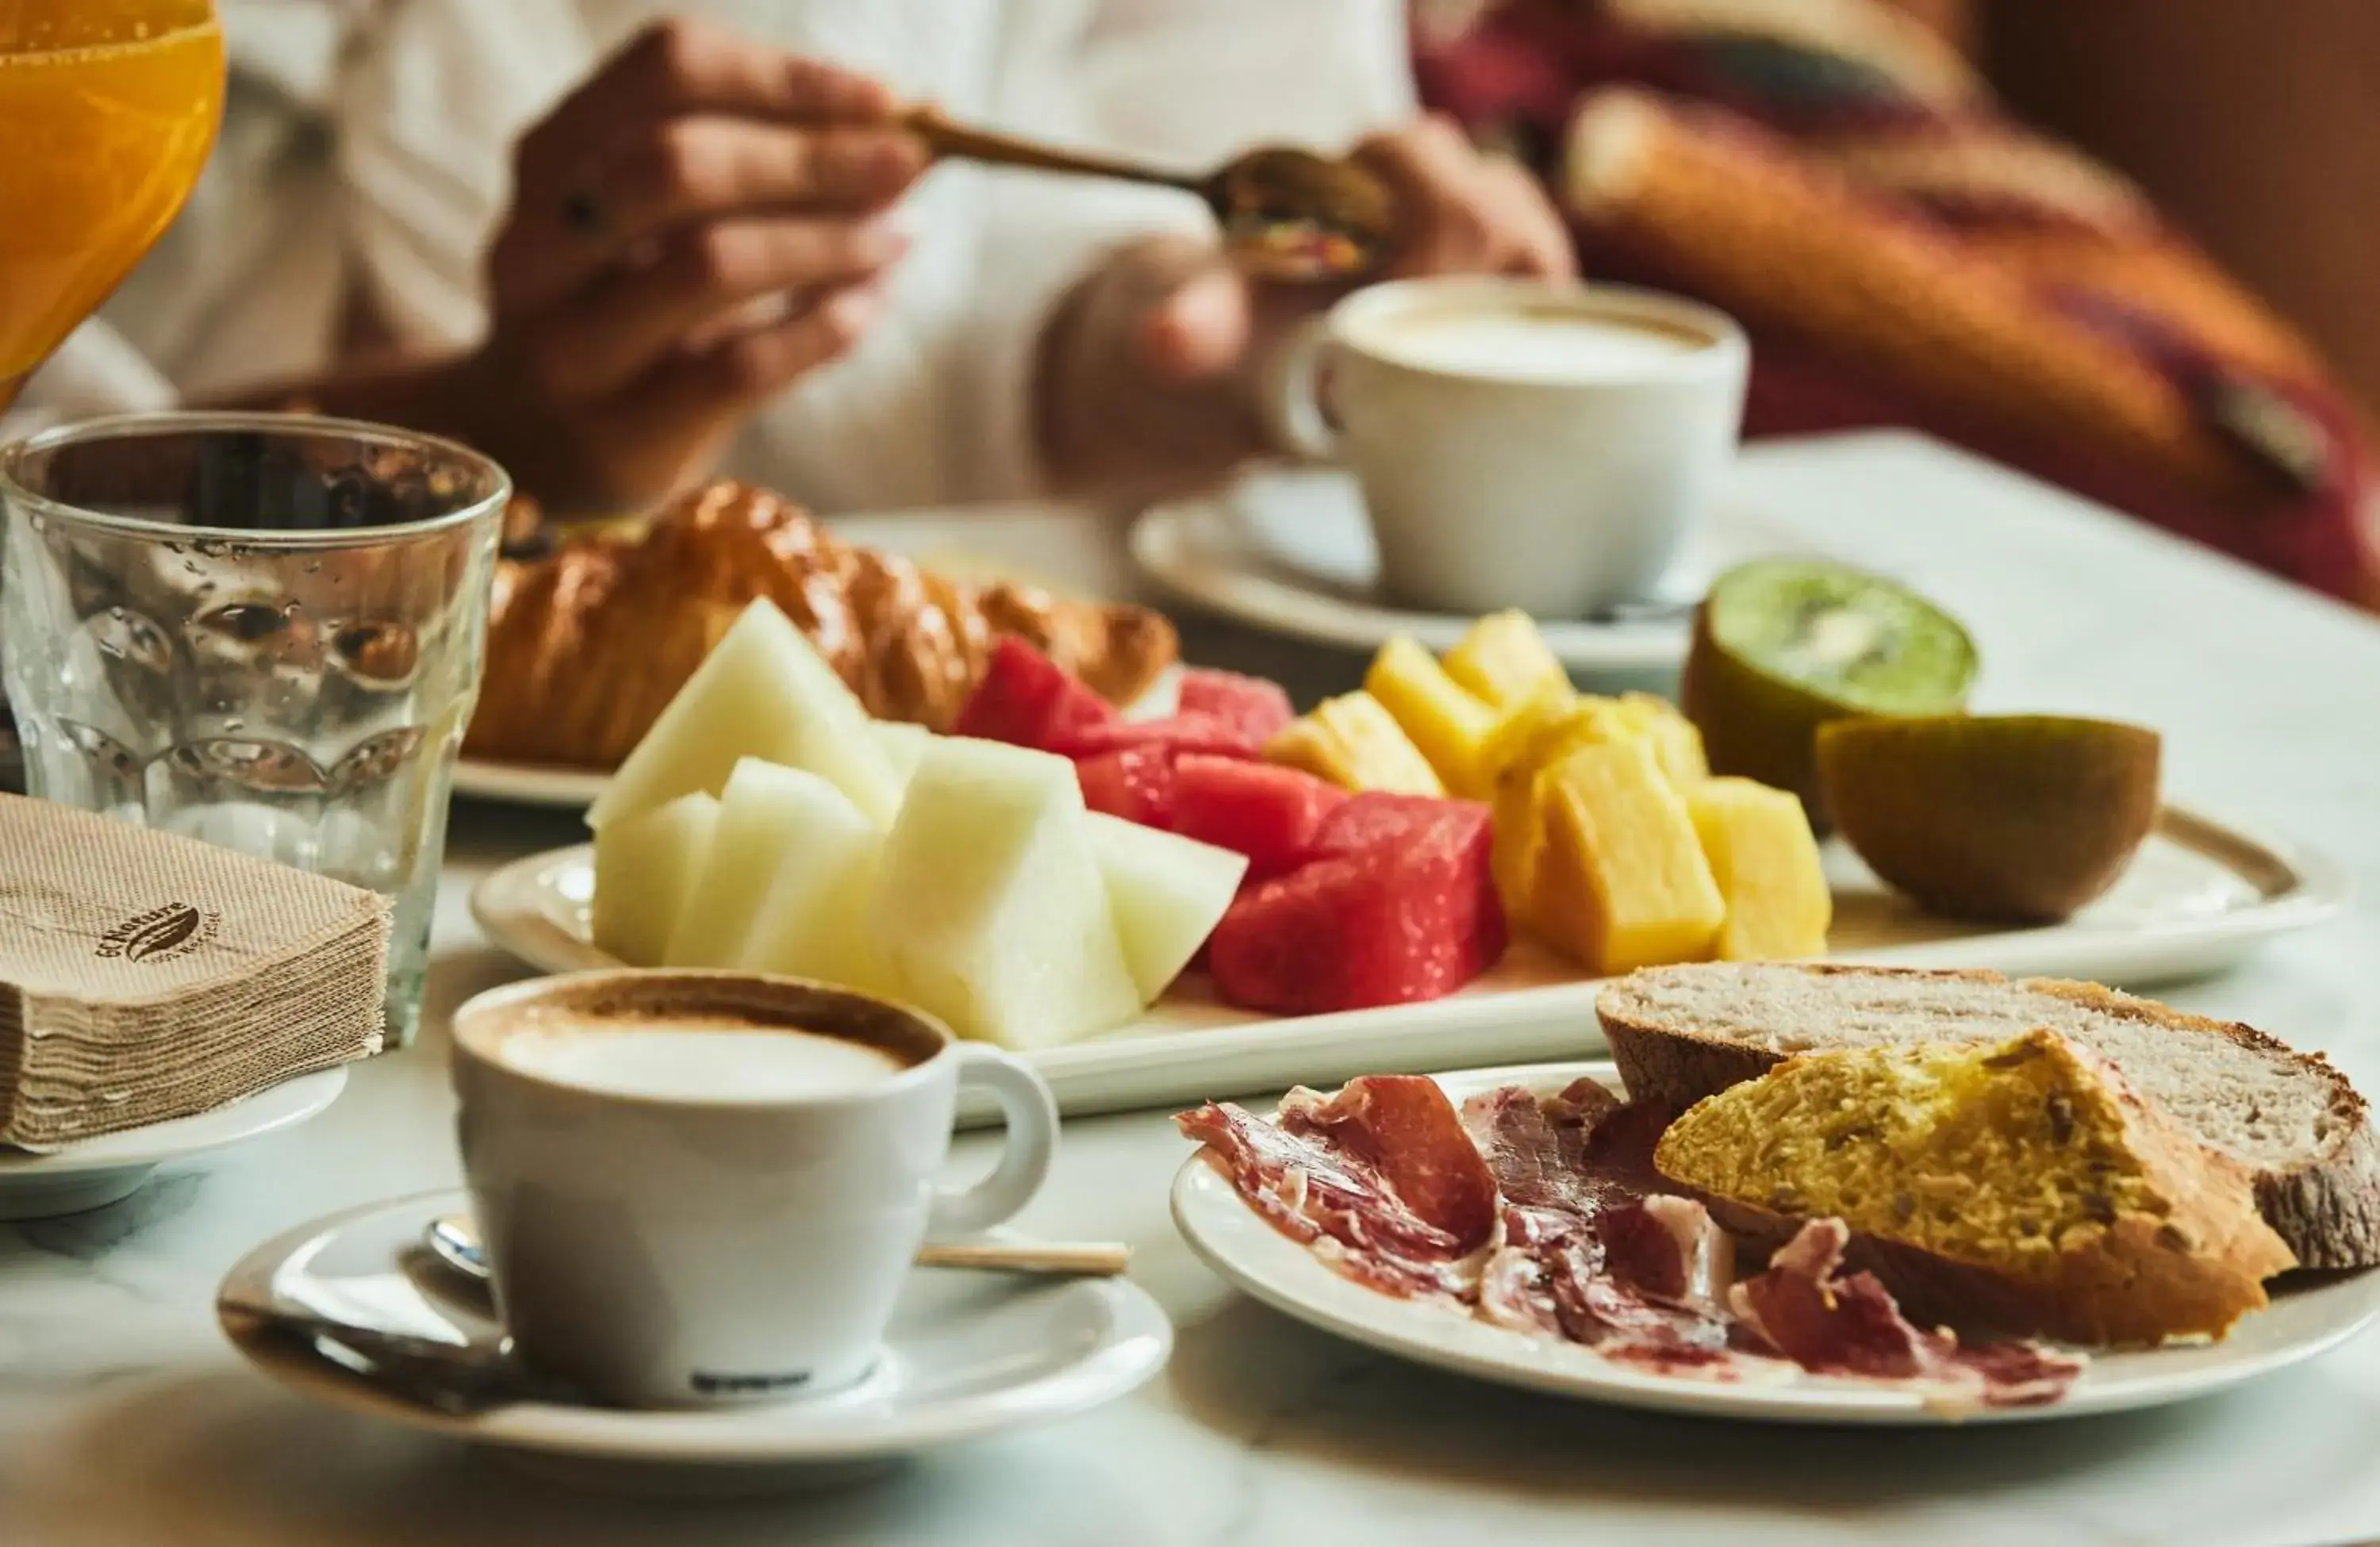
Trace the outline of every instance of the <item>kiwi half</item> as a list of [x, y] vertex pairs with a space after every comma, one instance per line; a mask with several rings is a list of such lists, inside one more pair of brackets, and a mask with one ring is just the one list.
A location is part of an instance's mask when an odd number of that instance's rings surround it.
[[1954, 713], [1962, 706], [1979, 664], [1972, 640], [1958, 621], [1899, 583], [1845, 566], [1815, 559], [1762, 559], [1738, 566], [1716, 579], [1700, 608], [1681, 685], [1682, 706], [1702, 733], [1713, 773], [1745, 776], [1800, 794], [1815, 822], [1825, 816], [1814, 762], [1814, 737], [1820, 725], [1840, 717], [1932, 715]]
[[1841, 719], [1819, 728], [1815, 749], [1824, 797], [1842, 835], [1882, 879], [1931, 911], [1953, 918], [2023, 922], [2062, 920], [2105, 892], [2118, 879], [2155, 823], [2159, 808], [2161, 740], [2154, 731], [2118, 722], [2044, 715]]

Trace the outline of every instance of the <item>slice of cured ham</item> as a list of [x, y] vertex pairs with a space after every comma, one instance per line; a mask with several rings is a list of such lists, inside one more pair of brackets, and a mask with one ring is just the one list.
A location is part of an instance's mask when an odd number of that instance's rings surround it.
[[1516, 1087], [1493, 1090], [1466, 1102], [1463, 1118], [1506, 1200], [1501, 1236], [1481, 1273], [1479, 1314], [1497, 1324], [1557, 1334], [1596, 1346], [1608, 1357], [1681, 1370], [1726, 1366], [1730, 1332], [1722, 1296], [1731, 1274], [1732, 1246], [1697, 1201], [1645, 1190], [1652, 1148], [1664, 1122], [1659, 1115], [1627, 1106], [1593, 1081], [1582, 1081], [1546, 1099]]
[[[1415, 1077], [1364, 1077], [1329, 1099], [1300, 1090], [1285, 1099], [1281, 1125], [1257, 1118], [1234, 1104], [1211, 1102], [1175, 1118], [1184, 1135], [1199, 1141], [1250, 1204], [1292, 1237], [1315, 1245], [1341, 1272], [1386, 1292], [1402, 1295], [1435, 1294], [1467, 1299], [1475, 1292], [1475, 1255], [1492, 1234], [1496, 1214], [1494, 1186], [1451, 1104], [1432, 1081]], [[1443, 1115], [1431, 1115], [1430, 1098]]]
[[1921, 1330], [1908, 1322], [1880, 1282], [1867, 1273], [1841, 1273], [1842, 1256], [1851, 1235], [1840, 1219], [1809, 1221], [1771, 1260], [1768, 1269], [1733, 1286], [1730, 1298], [1739, 1317], [1780, 1353], [1811, 1372], [1928, 1385], [1946, 1404], [1998, 1407], [2039, 1405], [2058, 1399], [2081, 1372], [2084, 1361], [2026, 1343], [1992, 1343], [1966, 1348], [1950, 1334]]
[[1458, 1238], [1465, 1253], [1486, 1244], [1494, 1226], [1498, 1206], [1497, 1183], [1449, 1098], [1433, 1079], [1420, 1076], [1374, 1076], [1356, 1078], [1330, 1099], [1302, 1088], [1291, 1091], [1281, 1105], [1278, 1122], [1290, 1134], [1325, 1137], [1370, 1165], [1393, 1194], [1430, 1224]]

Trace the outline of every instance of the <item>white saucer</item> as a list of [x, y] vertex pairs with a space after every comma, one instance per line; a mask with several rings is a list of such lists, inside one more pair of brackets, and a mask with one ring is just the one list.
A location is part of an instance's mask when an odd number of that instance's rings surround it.
[[[1379, 594], [1377, 552], [1353, 477], [1338, 470], [1299, 469], [1254, 473], [1219, 493], [1156, 506], [1136, 519], [1128, 542], [1141, 572], [1180, 600], [1257, 628], [1350, 650], [1369, 651], [1402, 633], [1438, 652], [1454, 647], [1473, 620], [1466, 616], [1402, 610]], [[1590, 622], [1539, 619], [1540, 630], [1554, 653], [1573, 671], [1633, 672], [1673, 668], [1685, 654], [1691, 605], [1717, 568], [1711, 542], [1696, 542], [1647, 606]]]
[[336, 1066], [284, 1081], [255, 1095], [209, 1112], [86, 1140], [43, 1154], [0, 1148], [0, 1220], [37, 1219], [81, 1212], [115, 1202], [137, 1189], [157, 1165], [251, 1139], [310, 1119], [332, 1104], [347, 1082], [346, 1067]]
[[[225, 1317], [226, 1336], [260, 1370], [308, 1397], [493, 1448], [548, 1471], [605, 1487], [660, 1492], [733, 1492], [822, 1481], [933, 1447], [1076, 1414], [1125, 1394], [1160, 1371], [1171, 1352], [1172, 1327], [1148, 1293], [1124, 1279], [1037, 1280], [941, 1269], [913, 1273], [901, 1297], [879, 1370], [857, 1388], [805, 1402], [695, 1412], [638, 1411], [524, 1402], [462, 1418], [428, 1410], [238, 1329]], [[217, 1301], [265, 1304], [433, 1339], [487, 1345], [501, 1334], [479, 1289], [429, 1258], [422, 1236], [431, 1219], [468, 1208], [464, 1193], [445, 1192], [366, 1206], [309, 1224], [253, 1249], [230, 1270]]]
[[[1178, 1175], [1172, 1194], [1173, 1219], [1196, 1253], [1233, 1285], [1295, 1319], [1378, 1350], [1491, 1382], [1623, 1406], [1712, 1417], [1804, 1423], [1914, 1426], [2045, 1420], [2166, 1405], [2215, 1393], [2325, 1352], [2380, 1319], [2380, 1270], [2282, 1280], [2268, 1309], [2244, 1316], [2222, 1343], [2096, 1355], [2062, 1400], [2044, 1406], [1948, 1412], [1910, 1389], [1789, 1372], [1781, 1381], [1727, 1383], [1654, 1372], [1605, 1360], [1585, 1346], [1492, 1326], [1458, 1309], [1378, 1294], [1336, 1273], [1248, 1208], [1229, 1180], [1195, 1154]], [[1582, 1074], [1621, 1090], [1613, 1065], [1572, 1063], [1478, 1070], [1434, 1077], [1454, 1100], [1509, 1084], [1557, 1090]]]

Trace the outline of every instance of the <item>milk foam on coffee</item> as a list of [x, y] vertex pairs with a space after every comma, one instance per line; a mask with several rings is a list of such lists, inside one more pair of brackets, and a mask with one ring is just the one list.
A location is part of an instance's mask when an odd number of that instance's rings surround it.
[[1637, 380], [1673, 370], [1706, 346], [1706, 341], [1682, 329], [1549, 308], [1496, 310], [1450, 308], [1407, 314], [1385, 322], [1365, 338], [1366, 347], [1386, 359], [1425, 370], [1520, 382], [1571, 384]]
[[686, 1101], [779, 1101], [844, 1094], [889, 1078], [906, 1066], [891, 1053], [864, 1043], [789, 1028], [761, 1028], [746, 1019], [686, 1016], [635, 1020], [546, 1013], [504, 1031], [497, 1044], [497, 1056], [507, 1066], [547, 1079], [604, 1093]]

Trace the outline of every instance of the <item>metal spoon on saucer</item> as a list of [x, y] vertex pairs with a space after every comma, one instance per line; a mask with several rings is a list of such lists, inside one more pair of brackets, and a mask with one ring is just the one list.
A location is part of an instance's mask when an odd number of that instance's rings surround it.
[[1209, 173], [1182, 173], [1123, 159], [1044, 145], [955, 123], [932, 107], [919, 106], [905, 115], [905, 126], [939, 155], [1054, 172], [1109, 177], [1182, 189], [1200, 197], [1216, 215], [1227, 246], [1243, 265], [1265, 277], [1297, 282], [1351, 281], [1379, 272], [1392, 256], [1398, 213], [1390, 189], [1369, 171], [1349, 161], [1291, 147], [1263, 147], [1243, 152]]
[[[931, 1243], [921, 1248], [915, 1261], [917, 1266], [964, 1269], [1032, 1275], [1084, 1277], [1115, 1276], [1126, 1271], [1131, 1249], [1122, 1243], [990, 1242]], [[485, 1281], [490, 1273], [475, 1222], [464, 1214], [446, 1214], [433, 1220], [423, 1234], [428, 1249], [446, 1266], [468, 1276]]]

